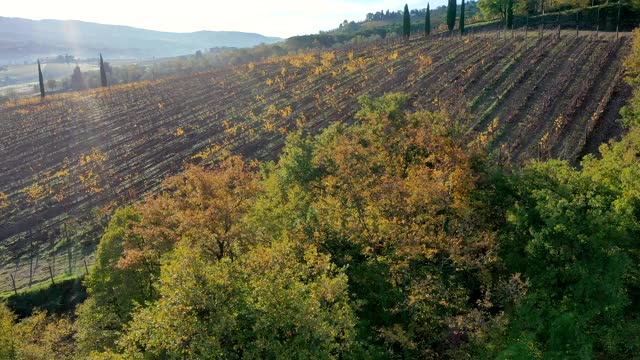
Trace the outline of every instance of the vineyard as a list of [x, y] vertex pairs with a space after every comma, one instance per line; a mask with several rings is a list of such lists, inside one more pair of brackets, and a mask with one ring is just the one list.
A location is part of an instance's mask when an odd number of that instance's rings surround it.
[[583, 154], [595, 151], [600, 143], [622, 133], [615, 120], [631, 92], [623, 82], [622, 59], [630, 49], [628, 36], [603, 36], [545, 33], [543, 37], [530, 32], [526, 38], [523, 33], [385, 42], [327, 52], [310, 52], [241, 66], [220, 68], [190, 75], [69, 94], [5, 104], [0, 111], [0, 293], [12, 290], [11, 273], [20, 289], [57, 274], [83, 272], [85, 259], [90, 263], [96, 235], [106, 223], [108, 211], [113, 205], [131, 202], [156, 189], [163, 178], [181, 170], [186, 162], [209, 163], [223, 150], [255, 159], [274, 159], [288, 133], [300, 127], [315, 134], [334, 121], [350, 121], [358, 108], [358, 97], [365, 94], [375, 96], [398, 91], [409, 94], [414, 109], [446, 110], [466, 135], [470, 144], [486, 144], [501, 161], [518, 163], [528, 159], [557, 157], [574, 162]]

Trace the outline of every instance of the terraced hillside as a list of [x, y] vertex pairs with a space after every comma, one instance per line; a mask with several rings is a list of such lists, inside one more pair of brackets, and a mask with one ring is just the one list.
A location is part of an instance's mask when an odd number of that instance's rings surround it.
[[274, 158], [287, 133], [300, 126], [315, 132], [335, 121], [350, 121], [358, 108], [358, 96], [368, 94], [375, 96], [394, 91], [409, 93], [414, 109], [445, 110], [465, 129], [469, 142], [483, 142], [505, 161], [519, 162], [532, 158], [559, 157], [573, 161], [621, 131], [614, 120], [630, 93], [623, 83], [621, 60], [630, 48], [628, 38], [564, 35], [560, 38], [546, 34], [542, 39], [530, 33], [528, 38], [510, 35], [499, 39], [495, 36], [403, 41], [329, 52], [310, 53], [168, 79], [71, 94], [3, 106], [0, 113], [0, 292], [12, 290], [9, 274], [14, 274], [18, 288], [54, 275], [82, 269], [83, 258], [91, 254], [101, 218], [86, 226], [71, 220], [77, 217], [89, 218], [93, 208], [131, 201], [156, 188], [165, 176], [178, 172], [186, 162], [208, 162], [222, 149], [259, 159]]

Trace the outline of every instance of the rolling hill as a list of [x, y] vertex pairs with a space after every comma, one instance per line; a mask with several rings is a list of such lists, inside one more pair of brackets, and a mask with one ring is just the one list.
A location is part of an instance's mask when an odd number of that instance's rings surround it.
[[90, 216], [92, 209], [139, 200], [144, 194], [156, 191], [162, 179], [183, 169], [185, 163], [210, 163], [224, 150], [257, 159], [275, 159], [288, 132], [301, 128], [314, 134], [335, 121], [350, 121], [358, 108], [358, 97], [365, 94], [376, 96], [389, 92], [409, 93], [412, 108], [446, 112], [462, 131], [470, 146], [485, 146], [500, 162], [519, 163], [532, 159], [563, 158], [575, 163], [583, 154], [595, 151], [599, 144], [623, 133], [616, 120], [631, 91], [623, 81], [622, 59], [629, 51], [630, 38], [567, 32], [558, 38], [553, 31], [542, 36], [530, 32], [525, 39], [524, 33], [490, 33], [482, 37], [416, 38], [409, 41], [384, 42], [327, 52], [312, 52], [239, 66], [220, 68], [190, 75], [55, 96], [6, 104], [0, 108], [0, 255], [0, 292], [11, 290], [9, 274], [14, 274], [19, 289], [56, 274], [83, 270], [83, 259], [91, 255], [103, 219]]
[[217, 47], [236, 47], [241, 48], [280, 41], [282, 39], [251, 33], [216, 31], [202, 31], [190, 33], [172, 33], [140, 29], [126, 26], [106, 25], [79, 21], [43, 20], [38, 21], [26, 19], [0, 17], [0, 63], [20, 63], [24, 61], [33, 61], [38, 57], [56, 56], [63, 54], [71, 54], [78, 57], [88, 57], [95, 58], [99, 52], [107, 53], [112, 58], [136, 58], [169, 57], [190, 54], [196, 51]]

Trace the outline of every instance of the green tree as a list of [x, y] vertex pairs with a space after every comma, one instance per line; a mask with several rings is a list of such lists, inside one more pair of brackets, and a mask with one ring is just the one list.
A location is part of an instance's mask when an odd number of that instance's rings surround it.
[[156, 284], [163, 259], [171, 254], [177, 244], [182, 243], [214, 259], [233, 257], [242, 251], [249, 241], [254, 241], [253, 237], [246, 235], [243, 227], [239, 226], [244, 216], [255, 200], [258, 189], [257, 179], [240, 158], [231, 157], [224, 160], [212, 171], [205, 171], [202, 167], [190, 166], [183, 174], [166, 179], [162, 185], [162, 193], [149, 199], [133, 208], [124, 208], [117, 211], [112, 218], [99, 245], [96, 264], [85, 282], [89, 297], [78, 309], [78, 341], [81, 353], [86, 354], [92, 351], [114, 350], [115, 341], [124, 325], [130, 321], [133, 309], [157, 298]]
[[479, 0], [478, 6], [485, 17], [492, 19], [497, 16], [504, 21], [507, 17], [507, 9], [509, 0]]
[[103, 60], [102, 54], [100, 54], [100, 68], [101, 86], [103, 87], [107, 87], [107, 78], [105, 66]]
[[22, 320], [14, 326], [14, 335], [17, 339], [19, 345], [17, 348], [17, 359], [47, 360], [51, 359], [70, 360], [76, 358], [76, 345], [73, 341], [75, 330], [71, 320], [64, 317], [47, 316], [47, 312], [36, 311], [33, 315]]
[[403, 35], [406, 39], [410, 37], [411, 30], [410, 15], [409, 9], [407, 4], [405, 4], [403, 18]]
[[143, 356], [148, 359], [167, 358], [341, 358], [353, 351], [356, 319], [350, 304], [346, 277], [342, 271], [331, 264], [328, 256], [320, 254], [315, 247], [298, 245], [285, 239], [268, 246], [259, 246], [233, 260], [228, 258], [213, 262], [205, 255], [181, 246], [176, 250], [173, 260], [163, 267], [159, 288], [161, 298], [151, 306], [136, 313], [120, 344], [127, 356]]
[[464, 27], [465, 25], [465, 1], [463, 0], [461, 2], [461, 10], [459, 22], [461, 23], [459, 24], [461, 35], [463, 35], [465, 31]]
[[430, 35], [431, 29], [430, 9], [430, 7], [429, 2], [428, 4], [425, 18], [425, 34], [426, 36]]
[[0, 301], [0, 359], [7, 360], [27, 359], [34, 360], [62, 359], [60, 360], [74, 359], [77, 353], [76, 345], [73, 340], [75, 329], [72, 321], [66, 317], [48, 316], [46, 312], [36, 310], [32, 315], [17, 322], [16, 317], [4, 303]]
[[516, 303], [510, 315], [510, 324], [504, 336], [511, 341], [502, 354], [502, 358], [516, 357], [523, 358], [540, 356], [553, 359], [578, 358], [624, 357], [638, 351], [638, 335], [629, 335], [629, 341], [615, 334], [637, 334], [638, 320], [630, 312], [626, 280], [634, 273], [630, 259], [629, 247], [637, 236], [637, 219], [629, 218], [619, 205], [624, 196], [606, 183], [595, 169], [597, 162], [592, 158], [586, 161], [584, 171], [573, 170], [567, 163], [556, 161], [532, 164], [525, 169], [517, 184], [518, 200], [508, 213], [508, 224], [503, 230], [500, 247], [506, 267], [513, 274], [522, 274], [527, 280], [527, 294]]
[[303, 135], [300, 130], [289, 134], [280, 158], [277, 164], [264, 164], [262, 170], [264, 193], [256, 200], [256, 204], [250, 212], [250, 223], [259, 233], [268, 234], [271, 239], [279, 239], [286, 231], [299, 230], [307, 234], [311, 240], [318, 221], [311, 206], [317, 187], [317, 183], [326, 173], [313, 162], [316, 149], [316, 143], [313, 138]]
[[15, 316], [2, 300], [0, 303], [0, 359], [12, 360], [17, 359], [17, 346], [14, 327]]
[[364, 303], [359, 314], [364, 327], [380, 329], [380, 334], [375, 342], [387, 350], [387, 355], [402, 354], [408, 358], [422, 358], [433, 356], [436, 348], [442, 353], [454, 350], [447, 339], [448, 327], [444, 324], [458, 315], [462, 320], [468, 315], [467, 298], [464, 282], [467, 278], [463, 269], [479, 268], [478, 261], [492, 245], [491, 231], [471, 224], [482, 224], [468, 199], [475, 186], [475, 176], [471, 167], [471, 153], [462, 146], [454, 128], [444, 114], [427, 112], [407, 113], [407, 96], [400, 94], [388, 94], [378, 99], [363, 97], [356, 124], [349, 127], [339, 124], [329, 127], [317, 140], [313, 164], [325, 173], [311, 187], [315, 195], [311, 206], [317, 223], [312, 240], [319, 242], [320, 248], [327, 249], [338, 266], [347, 266], [351, 292]]
[[450, 329], [445, 324], [449, 321], [465, 322], [470, 315], [466, 294], [478, 290], [468, 290], [465, 284], [480, 282], [475, 272], [493, 242], [492, 231], [477, 225], [489, 223], [475, 217], [483, 211], [467, 201], [474, 190], [476, 177], [471, 167], [473, 152], [468, 152], [445, 114], [427, 112], [407, 113], [408, 99], [404, 94], [388, 94], [378, 99], [363, 97], [355, 125], [334, 124], [314, 139], [298, 133], [290, 135], [278, 164], [263, 166], [265, 193], [258, 199], [250, 220], [256, 234], [270, 234], [276, 239], [294, 234], [299, 242], [313, 244], [329, 254], [338, 267], [344, 267], [349, 280], [349, 292], [359, 301], [360, 337], [387, 356], [427, 357], [436, 355], [461, 356], [466, 351], [448, 341]]
[[513, 7], [513, 0], [507, 0], [506, 17], [506, 28], [509, 29], [513, 27], [513, 18], [514, 14]]
[[131, 230], [134, 224], [140, 222], [140, 214], [133, 208], [127, 207], [117, 210], [114, 214], [99, 244], [96, 257], [96, 262], [91, 272], [85, 279], [88, 295], [88, 299], [78, 307], [76, 326], [78, 330], [77, 339], [80, 352], [85, 355], [93, 351], [102, 351], [106, 349], [113, 349], [116, 340], [123, 327], [131, 318], [131, 313], [135, 306], [153, 298], [154, 294], [151, 284], [150, 267], [145, 273], [144, 269], [127, 269], [117, 266], [124, 253], [125, 239], [132, 235]]
[[37, 61], [38, 67], [38, 73], [39, 83], [39, 87], [41, 98], [44, 98], [45, 96], [45, 91], [43, 75], [41, 69], [41, 65], [39, 60]]
[[446, 21], [448, 28], [449, 31], [453, 31], [455, 24], [457, 7], [456, 0], [450, 0], [448, 1], [447, 12], [447, 16]]
[[627, 57], [624, 62], [625, 74], [625, 79], [631, 86], [633, 90], [633, 95], [626, 106], [621, 110], [622, 120], [623, 124], [628, 127], [636, 127], [640, 126], [640, 29], [636, 29], [634, 32], [633, 41], [630, 54]]

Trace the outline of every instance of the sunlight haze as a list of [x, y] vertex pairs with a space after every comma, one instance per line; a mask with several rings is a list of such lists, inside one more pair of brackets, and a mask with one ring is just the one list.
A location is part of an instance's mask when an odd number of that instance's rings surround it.
[[[296, 35], [311, 34], [336, 28], [342, 20], [356, 21], [364, 19], [367, 13], [388, 9], [392, 11], [399, 10], [404, 6], [404, 2], [391, 0], [373, 1], [345, 0], [327, 0], [320, 2], [302, 2], [291, 0], [280, 0], [272, 1], [250, 0], [237, 2], [225, 1], [202, 1], [190, 0], [163, 2], [144, 0], [136, 1], [112, 0], [102, 9], [97, 9], [96, 4], [78, 0], [52, 1], [39, 0], [27, 2], [10, 2], [3, 5], [1, 16], [26, 18], [38, 20], [44, 19], [76, 20], [106, 24], [123, 25], [167, 32], [191, 32], [205, 30], [254, 32], [269, 36], [288, 37]], [[426, 8], [427, 1], [409, 3], [410, 8]], [[443, 0], [431, 2], [432, 8], [444, 4]]]

